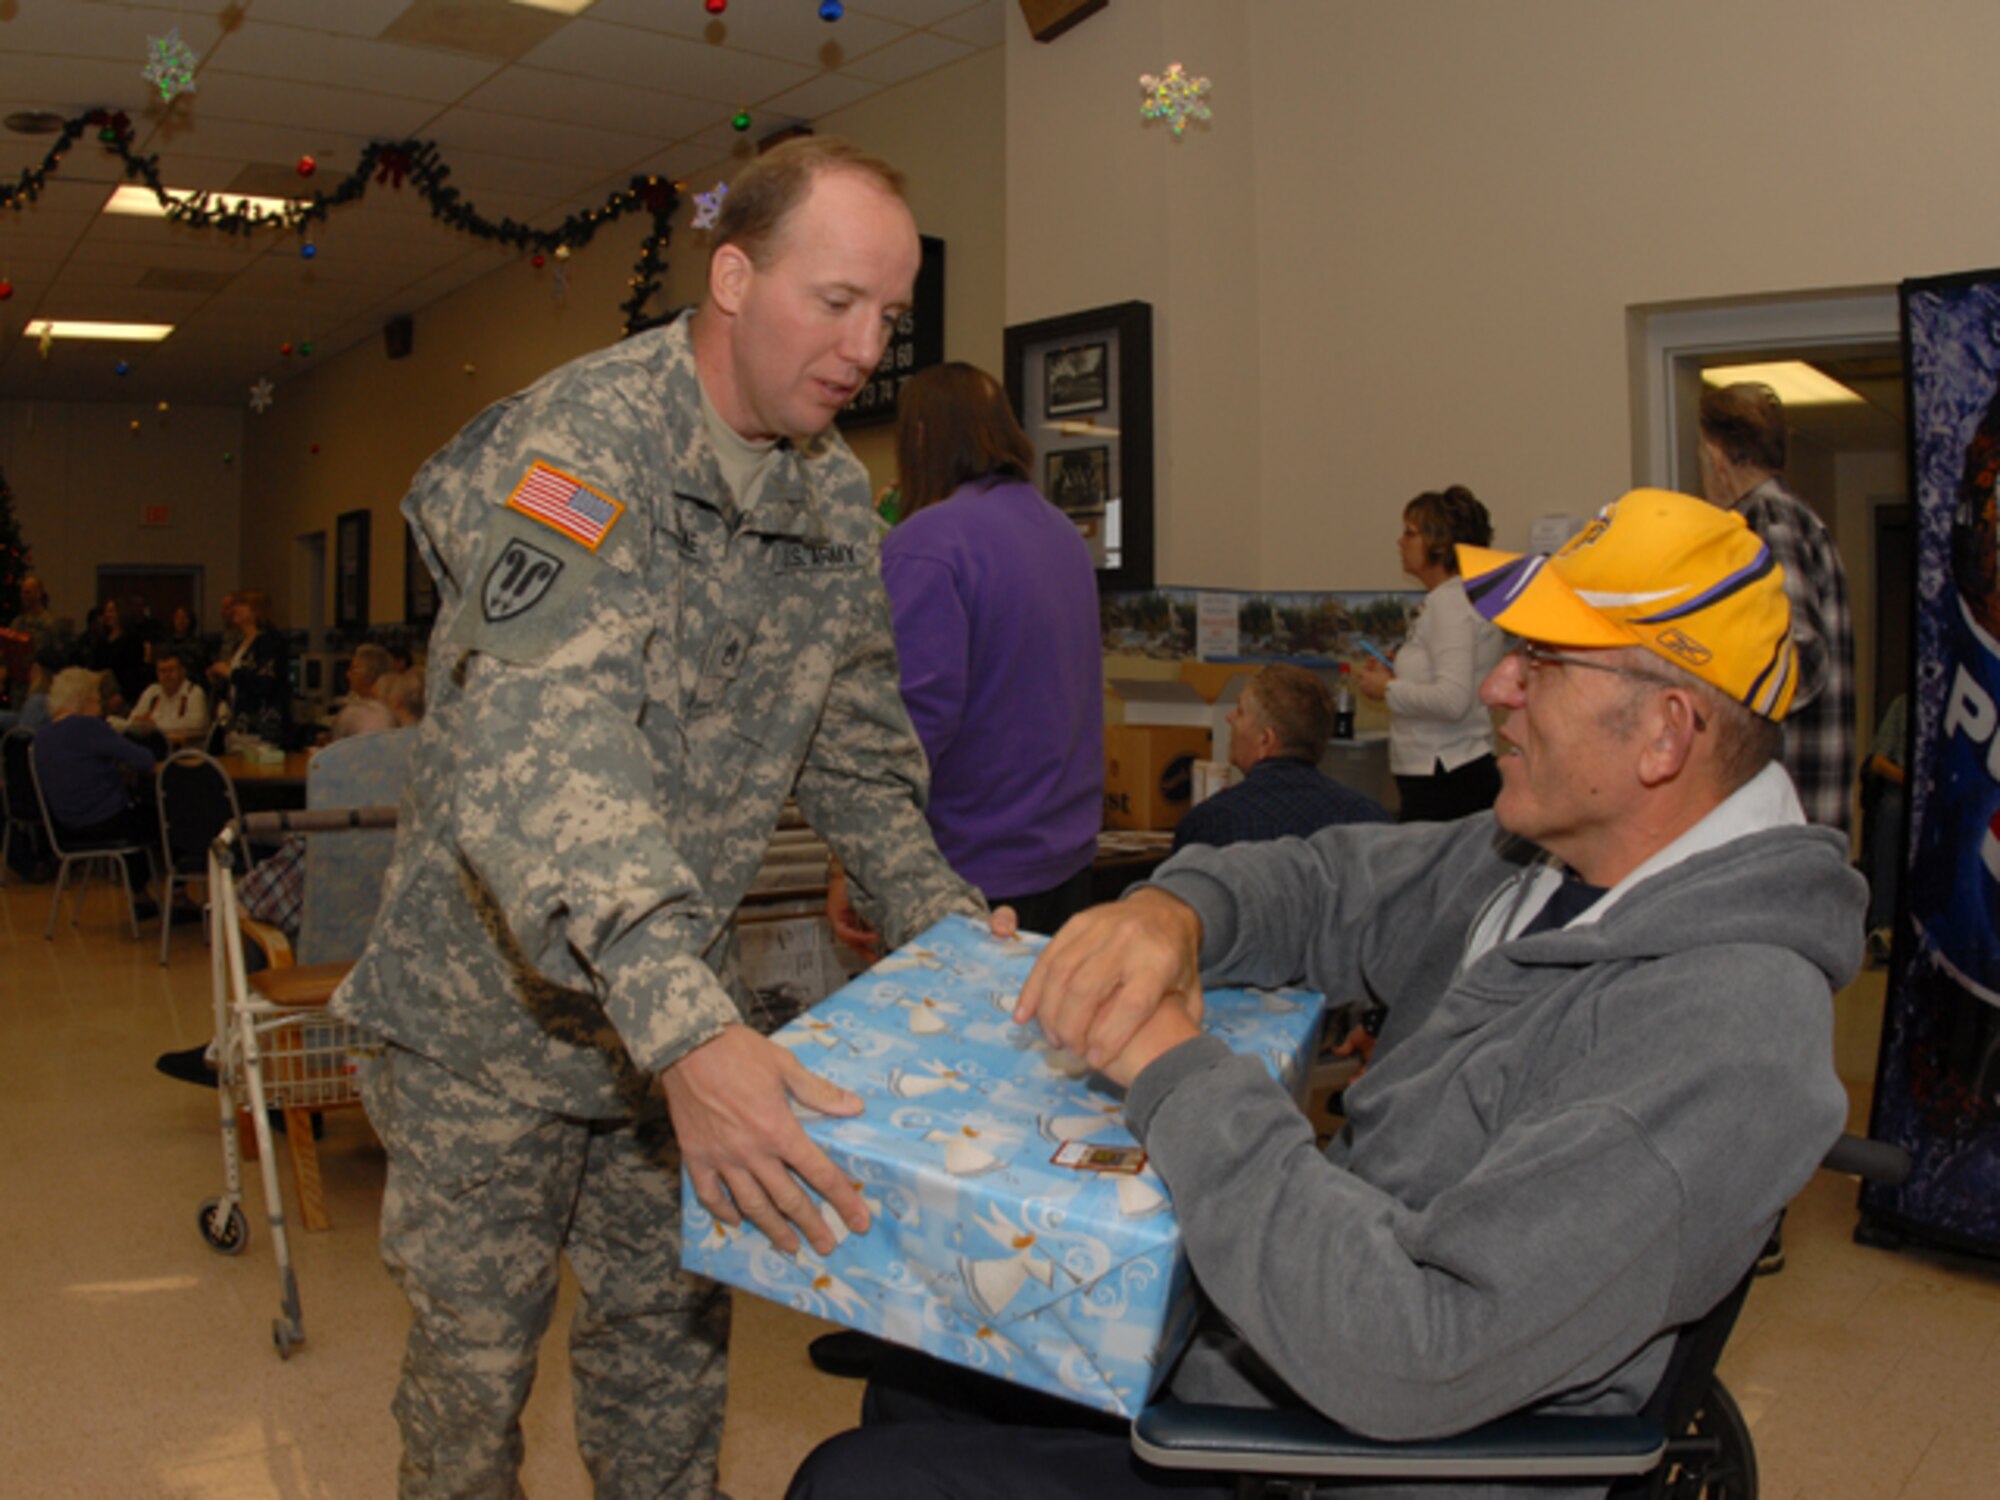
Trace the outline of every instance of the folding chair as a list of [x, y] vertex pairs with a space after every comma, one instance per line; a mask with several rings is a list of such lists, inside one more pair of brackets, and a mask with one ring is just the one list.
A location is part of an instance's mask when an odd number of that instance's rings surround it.
[[74, 865], [82, 869], [73, 903], [72, 925], [77, 926], [91, 868], [107, 864], [118, 887], [124, 892], [133, 939], [139, 939], [136, 899], [126, 878], [125, 861], [127, 854], [144, 854], [150, 871], [157, 867], [151, 843], [131, 840], [83, 845], [68, 844], [47, 804], [34, 756], [30, 753], [28, 761], [36, 801], [50, 849], [58, 861], [58, 875], [44, 940], [52, 941], [61, 900]]
[[45, 838], [44, 827], [32, 780], [31, 759], [34, 730], [27, 727], [14, 727], [0, 737], [0, 815], [4, 815], [4, 822], [0, 822], [0, 886], [4, 886], [16, 839], [22, 839], [33, 855], [39, 856]]
[[[1157, 1467], [1235, 1475], [1238, 1500], [1274, 1495], [1309, 1498], [1320, 1484], [1363, 1479], [1386, 1485], [1452, 1482], [1461, 1484], [1595, 1482], [1610, 1485], [1611, 1500], [1756, 1500], [1756, 1452], [1747, 1423], [1714, 1371], [1753, 1279], [1754, 1265], [1713, 1310], [1679, 1330], [1661, 1383], [1640, 1413], [1627, 1416], [1557, 1416], [1533, 1411], [1511, 1414], [1465, 1433], [1425, 1441], [1399, 1442], [1369, 1439], [1309, 1410], [1252, 1408], [1161, 1402], [1144, 1410], [1132, 1425], [1131, 1444], [1137, 1456]], [[1891, 1184], [1906, 1178], [1912, 1165], [1907, 1151], [1885, 1143], [1845, 1134], [1828, 1153], [1822, 1168]]]
[[[231, 780], [217, 760], [200, 750], [184, 749], [170, 755], [156, 768], [156, 794], [165, 870], [165, 888], [161, 900], [162, 911], [160, 963], [168, 963], [174, 897], [177, 884], [206, 883], [209, 846], [224, 827], [240, 820], [241, 812]], [[241, 842], [230, 845], [238, 874], [242, 869]]]

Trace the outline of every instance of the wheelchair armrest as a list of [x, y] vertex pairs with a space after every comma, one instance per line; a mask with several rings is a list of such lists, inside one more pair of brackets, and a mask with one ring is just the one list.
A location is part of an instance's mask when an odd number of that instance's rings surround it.
[[1407, 1479], [1606, 1477], [1649, 1473], [1659, 1462], [1668, 1443], [1661, 1425], [1638, 1416], [1609, 1417], [1512, 1415], [1455, 1436], [1406, 1442], [1370, 1440], [1310, 1411], [1168, 1403], [1147, 1407], [1132, 1424], [1131, 1447], [1142, 1460], [1164, 1468], [1319, 1477], [1369, 1477]]
[[268, 968], [274, 969], [292, 966], [295, 962], [294, 953], [289, 940], [280, 928], [239, 915], [238, 924], [245, 941], [262, 951]]

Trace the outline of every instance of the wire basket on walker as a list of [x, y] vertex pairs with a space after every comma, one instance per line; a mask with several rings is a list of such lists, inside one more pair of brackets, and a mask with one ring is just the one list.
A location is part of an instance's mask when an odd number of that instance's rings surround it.
[[325, 1003], [350, 963], [281, 967], [247, 975], [232, 845], [248, 833], [330, 835], [338, 830], [394, 828], [397, 810], [393, 807], [258, 814], [243, 819], [243, 832], [227, 826], [210, 847], [208, 866], [212, 928], [211, 958], [225, 1192], [202, 1203], [197, 1220], [204, 1241], [220, 1254], [240, 1254], [250, 1236], [243, 1206], [241, 1130], [246, 1122], [254, 1132], [262, 1186], [281, 1282], [281, 1307], [271, 1333], [281, 1358], [303, 1339], [302, 1309], [289, 1251], [284, 1200], [274, 1153], [272, 1112], [282, 1114], [305, 1228], [327, 1227], [311, 1121], [320, 1112], [360, 1104], [357, 1054], [373, 1046], [371, 1035], [329, 1013]]

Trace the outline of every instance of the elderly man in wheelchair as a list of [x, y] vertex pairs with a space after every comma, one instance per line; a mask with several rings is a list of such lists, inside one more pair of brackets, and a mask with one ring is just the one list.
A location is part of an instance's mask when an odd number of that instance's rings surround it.
[[[1228, 1406], [1282, 1448], [1302, 1424], [1364, 1452], [1301, 1457], [1295, 1473], [1336, 1478], [1330, 1494], [1605, 1494], [1615, 1473], [1657, 1463], [1662, 1439], [1644, 1436], [1657, 1394], [1720, 1350], [1685, 1335], [1733, 1300], [1778, 1217], [1841, 1134], [1847, 1099], [1832, 1070], [1832, 993], [1859, 969], [1865, 889], [1839, 836], [1808, 826], [1776, 755], [1783, 716], [1804, 691], [1779, 569], [1738, 518], [1684, 496], [1638, 490], [1618, 500], [1552, 558], [1459, 549], [1469, 597], [1517, 642], [1480, 689], [1498, 715], [1503, 789], [1493, 811], [1451, 825], [1335, 827], [1307, 839], [1182, 853], [1129, 899], [1075, 917], [1042, 955], [1016, 1011], [1127, 1087], [1126, 1117], [1168, 1185], [1209, 1316], [1135, 1436], [1085, 1413], [897, 1355], [877, 1369], [859, 1428], [822, 1444], [793, 1481], [794, 1498], [1229, 1495], [1240, 1453], [1219, 1450], [1178, 1418]], [[1388, 1007], [1373, 1065], [1346, 1093], [1347, 1128], [1323, 1155], [1308, 1121], [1261, 1067], [1199, 1032], [1202, 979], [1258, 986], [1294, 982]], [[1599, 1469], [1458, 1466], [1450, 1445], [1506, 1417], [1557, 1433], [1582, 1424], [1642, 1450]], [[1446, 1458], [1397, 1469], [1393, 1462], [1442, 1438]]]

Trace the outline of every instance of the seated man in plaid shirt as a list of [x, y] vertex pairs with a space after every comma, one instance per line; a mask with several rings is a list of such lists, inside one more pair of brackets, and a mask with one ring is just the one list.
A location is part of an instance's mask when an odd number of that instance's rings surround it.
[[1391, 821], [1377, 801], [1321, 775], [1316, 765], [1331, 735], [1334, 711], [1330, 693], [1316, 674], [1289, 663], [1270, 663], [1249, 681], [1229, 714], [1231, 762], [1246, 778], [1191, 808], [1176, 827], [1174, 851], [1193, 843], [1215, 847], [1289, 836], [1303, 837], [1334, 824]]

